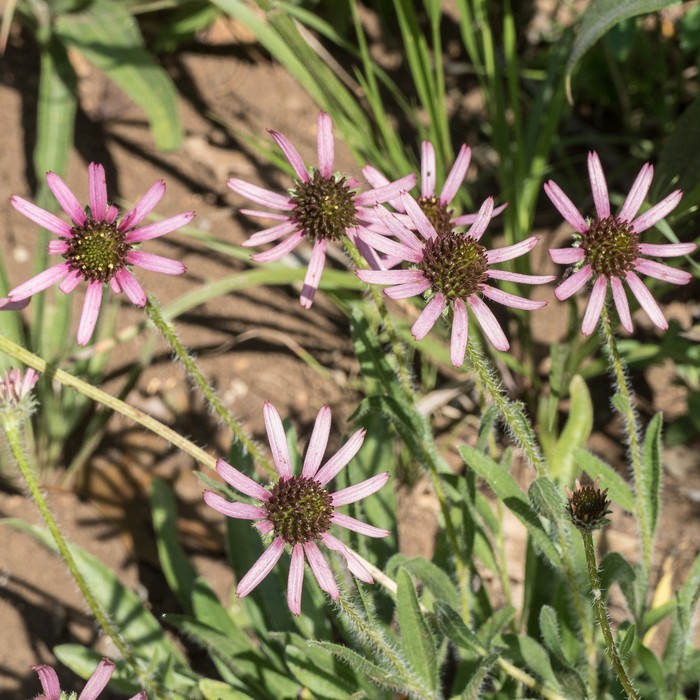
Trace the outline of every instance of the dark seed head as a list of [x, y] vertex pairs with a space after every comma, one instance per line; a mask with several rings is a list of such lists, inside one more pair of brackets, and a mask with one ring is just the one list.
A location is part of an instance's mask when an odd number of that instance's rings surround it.
[[639, 255], [639, 236], [634, 231], [628, 222], [620, 220], [617, 216], [611, 216], [604, 219], [594, 219], [586, 232], [582, 234], [581, 247], [585, 253], [586, 263], [590, 264], [594, 272], [607, 278], [620, 277], [633, 268], [633, 264]]
[[323, 177], [316, 168], [308, 182], [297, 181], [290, 200], [297, 206], [290, 213], [290, 219], [298, 225], [312, 242], [319, 240], [336, 240], [343, 236], [348, 228], [356, 226], [358, 222], [354, 199], [355, 192], [348, 184], [345, 177]]
[[464, 299], [479, 291], [480, 285], [487, 280], [488, 263], [485, 249], [471, 236], [452, 232], [448, 234], [438, 236], [425, 244], [424, 257], [420, 264], [421, 269], [434, 292], [441, 292], [448, 299]]
[[452, 233], [453, 229], [451, 218], [455, 211], [447, 208], [447, 205], [439, 201], [437, 197], [434, 196], [430, 197], [420, 197], [417, 202], [437, 232], [438, 236], [444, 235]]
[[125, 241], [125, 233], [120, 232], [116, 224], [110, 224], [103, 221], [96, 221], [89, 217], [84, 225], [72, 229], [73, 238], [65, 239], [68, 245], [68, 250], [62, 255], [71, 265], [73, 269], [79, 271], [83, 278], [88, 281], [95, 281], [108, 282], [117, 271], [127, 265], [126, 255], [133, 246]]
[[568, 497], [567, 508], [572, 522], [581, 532], [590, 532], [603, 527], [611, 522], [605, 516], [612, 511], [608, 508], [610, 502], [607, 498], [607, 489], [601, 491], [599, 487], [599, 479], [597, 478], [592, 486], [581, 486], [579, 479], [575, 483], [577, 488], [572, 492], [566, 487]]
[[312, 479], [295, 475], [288, 479], [280, 479], [271, 490], [270, 498], [264, 505], [276, 536], [280, 536], [291, 545], [308, 542], [317, 538], [329, 529], [334, 510], [329, 492]]

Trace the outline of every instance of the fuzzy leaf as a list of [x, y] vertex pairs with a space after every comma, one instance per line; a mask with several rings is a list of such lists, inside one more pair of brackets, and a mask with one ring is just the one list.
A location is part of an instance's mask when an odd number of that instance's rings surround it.
[[545, 649], [535, 640], [525, 635], [519, 635], [510, 634], [502, 636], [502, 640], [506, 644], [512, 658], [517, 662], [522, 662], [553, 688], [559, 690], [560, 686], [559, 682], [552, 668], [549, 656]]
[[391, 577], [400, 568], [404, 569], [417, 579], [422, 585], [430, 590], [434, 599], [441, 601], [455, 608], [459, 606], [459, 596], [455, 586], [446, 572], [431, 562], [422, 557], [409, 558], [402, 554], [395, 554], [386, 565], [386, 573]]
[[539, 622], [540, 632], [542, 636], [544, 643], [549, 652], [556, 656], [567, 668], [571, 663], [564, 653], [557, 615], [555, 610], [550, 605], [543, 605], [540, 611]]
[[210, 679], [201, 679], [199, 682], [199, 689], [205, 700], [252, 700], [255, 696], [249, 694], [236, 689], [232, 687], [228, 684], [223, 682]]
[[542, 476], [533, 481], [528, 491], [528, 495], [531, 503], [535, 510], [543, 516], [551, 520], [556, 522], [560, 520], [564, 514], [564, 507], [565, 499], [550, 478], [546, 476]]
[[594, 480], [600, 476], [600, 485], [603, 489], [607, 488], [610, 500], [629, 512], [635, 512], [634, 496], [630, 487], [621, 475], [605, 462], [584, 449], [576, 448], [573, 453], [578, 466], [586, 472], [590, 478]]
[[624, 635], [618, 643], [618, 650], [620, 657], [624, 660], [630, 652], [636, 636], [636, 626], [632, 624], [624, 631]]
[[490, 672], [499, 659], [499, 654], [493, 653], [479, 660], [478, 664], [475, 669], [471, 672], [471, 676], [465, 689], [460, 696], [462, 700], [479, 700], [483, 697], [482, 693], [484, 684], [487, 677]]
[[484, 651], [478, 638], [474, 632], [465, 623], [457, 611], [442, 602], [437, 600], [434, 611], [437, 625], [444, 635], [448, 637], [453, 644], [462, 649], [481, 655]]
[[649, 520], [649, 527], [648, 531], [653, 538], [658, 520], [661, 502], [662, 467], [661, 462], [661, 434], [663, 422], [663, 417], [662, 413], [657, 413], [650, 422], [647, 428], [643, 446], [643, 464], [641, 484]]

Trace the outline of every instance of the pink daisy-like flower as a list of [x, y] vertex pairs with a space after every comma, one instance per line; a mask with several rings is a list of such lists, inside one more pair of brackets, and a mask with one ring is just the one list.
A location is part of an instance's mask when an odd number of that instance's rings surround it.
[[577, 266], [575, 272], [556, 288], [554, 296], [563, 301], [583, 288], [589, 280], [593, 280], [592, 293], [582, 322], [582, 332], [589, 336], [596, 328], [610, 286], [620, 322], [625, 330], [632, 333], [633, 327], [628, 300], [623, 286], [625, 282], [655, 326], [665, 330], [668, 324], [657, 302], [636, 273], [641, 273], [673, 284], [687, 284], [692, 278], [691, 274], [641, 256], [670, 257], [692, 253], [696, 248], [695, 243], [649, 244], [640, 242], [640, 234], [662, 220], [679, 204], [683, 193], [678, 189], [641, 215], [637, 214], [649, 190], [653, 177], [653, 166], [648, 163], [643, 166], [618, 215], [611, 214], [607, 185], [599, 157], [595, 152], [589, 152], [588, 167], [596, 213], [594, 218], [585, 220], [571, 201], [552, 179], [544, 185], [545, 192], [562, 216], [577, 232], [574, 248], [550, 249], [550, 256], [555, 263]]
[[319, 167], [308, 170], [296, 149], [285, 136], [275, 131], [268, 131], [293, 168], [297, 177], [288, 195], [282, 195], [235, 178], [228, 179], [227, 185], [235, 192], [259, 204], [282, 212], [274, 213], [242, 209], [242, 213], [256, 217], [277, 220], [279, 224], [253, 234], [243, 245], [251, 247], [285, 239], [268, 250], [251, 256], [253, 260], [264, 262], [278, 260], [292, 251], [305, 239], [314, 244], [300, 299], [303, 307], [310, 308], [317, 290], [325, 262], [327, 243], [347, 235], [366, 257], [373, 258], [373, 252], [365, 247], [357, 235], [364, 227], [362, 222], [369, 212], [366, 208], [388, 201], [415, 184], [415, 175], [409, 175], [397, 181], [359, 194], [360, 184], [357, 180], [334, 174], [334, 144], [332, 123], [328, 114], [320, 112], [317, 123], [317, 146]]
[[[113, 673], [115, 666], [110, 660], [103, 658], [79, 695], [76, 700], [96, 700], [107, 685]], [[55, 671], [49, 666], [42, 665], [31, 668], [38, 673], [43, 692], [34, 700], [71, 700], [75, 698], [75, 694], [68, 695], [61, 691], [58, 677]], [[146, 692], [142, 691], [129, 700], [147, 700]]]
[[135, 305], [143, 307], [146, 302], [145, 292], [129, 269], [133, 266], [167, 274], [182, 274], [187, 269], [181, 262], [138, 250], [134, 247], [141, 242], [165, 235], [187, 224], [194, 216], [194, 212], [188, 212], [154, 223], [139, 227], [144, 218], [148, 216], [164, 195], [165, 185], [162, 180], [156, 182], [130, 212], [119, 220], [119, 209], [108, 202], [105, 172], [102, 164], [92, 163], [88, 167], [89, 208], [83, 209], [74, 194], [56, 173], [50, 172], [46, 175], [47, 184], [63, 210], [73, 220], [70, 225], [51, 213], [18, 196], [12, 196], [10, 200], [13, 207], [29, 219], [57, 235], [59, 239], [49, 242], [49, 253], [63, 256], [64, 261], [47, 269], [9, 292], [8, 297], [11, 302], [20, 302], [58, 282], [60, 291], [71, 293], [82, 280], [88, 284], [77, 336], [78, 345], [86, 345], [93, 334], [101, 305], [103, 285], [108, 283], [114, 293], [124, 292]]
[[220, 476], [237, 491], [259, 501], [259, 505], [231, 502], [211, 491], [204, 491], [204, 502], [219, 512], [229, 517], [258, 521], [255, 525], [262, 535], [272, 535], [272, 542], [246, 575], [239, 581], [236, 592], [239, 597], [247, 596], [269, 573], [280, 558], [288, 543], [291, 548], [291, 563], [289, 571], [287, 597], [289, 609], [295, 616], [300, 614], [305, 558], [321, 588], [335, 601], [340, 593], [330, 568], [317, 543], [344, 556], [351, 573], [361, 580], [372, 584], [373, 578], [361, 559], [341, 541], [329, 533], [331, 525], [337, 525], [370, 537], [386, 537], [390, 532], [366, 524], [337, 511], [338, 507], [353, 503], [376, 492], [387, 482], [389, 474], [384, 472], [353, 486], [334, 492], [327, 490], [327, 485], [356, 455], [363, 443], [365, 430], [357, 430], [341, 449], [321, 466], [331, 428], [331, 410], [325, 405], [318, 413], [303, 465], [301, 474], [293, 475], [286, 438], [281, 419], [273, 405], [269, 402], [264, 405], [264, 418], [271, 451], [279, 478], [268, 490], [221, 459], [217, 461], [216, 468]]
[[492, 265], [518, 257], [528, 252], [536, 245], [538, 238], [533, 236], [517, 244], [489, 251], [479, 242], [493, 215], [493, 199], [489, 198], [483, 203], [473, 224], [465, 233], [452, 230], [439, 234], [419, 205], [412, 197], [404, 193], [400, 198], [422, 241], [394, 216], [377, 206], [377, 213], [398, 240], [394, 240], [371, 231], [363, 233], [367, 243], [381, 252], [394, 256], [412, 265], [410, 269], [388, 270], [360, 270], [356, 273], [364, 282], [391, 285], [385, 292], [389, 297], [396, 299], [428, 294], [430, 299], [411, 329], [414, 338], [419, 341], [427, 334], [446, 309], [450, 308], [453, 314], [450, 360], [454, 366], [461, 366], [464, 362], [468, 333], [468, 318], [467, 305], [472, 310], [488, 340], [499, 350], [506, 351], [510, 346], [494, 314], [483, 301], [482, 296], [509, 307], [531, 310], [544, 306], [546, 302], [527, 299], [510, 294], [488, 284], [489, 280], [504, 280], [518, 283], [541, 284], [554, 280], [553, 275], [537, 276], [492, 269]]

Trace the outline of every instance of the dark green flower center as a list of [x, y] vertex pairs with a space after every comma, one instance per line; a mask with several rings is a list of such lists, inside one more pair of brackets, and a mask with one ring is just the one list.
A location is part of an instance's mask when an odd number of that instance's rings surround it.
[[125, 233], [120, 232], [116, 224], [110, 224], [89, 218], [84, 225], [72, 229], [73, 237], [66, 240], [69, 249], [62, 256], [88, 281], [98, 280], [102, 282], [108, 282], [117, 271], [127, 265], [126, 255], [133, 246], [125, 241]]
[[590, 265], [595, 273], [609, 278], [614, 277], [621, 277], [634, 266], [634, 261], [639, 257], [639, 236], [634, 231], [628, 222], [620, 220], [617, 216], [611, 216], [604, 219], [595, 219], [591, 222], [588, 230], [582, 234], [581, 247], [585, 253], [585, 262]]
[[453, 229], [451, 222], [451, 218], [455, 210], [448, 209], [446, 204], [440, 202], [436, 196], [430, 197], [420, 197], [417, 201], [423, 211], [435, 229], [439, 236], [451, 233]]
[[453, 232], [445, 235], [440, 235], [425, 244], [423, 259], [420, 264], [420, 268], [431, 285], [432, 291], [443, 293], [447, 299], [464, 299], [480, 290], [480, 285], [486, 281], [488, 266], [486, 251], [473, 237]]
[[280, 479], [271, 490], [270, 498], [265, 505], [269, 521], [273, 524], [275, 536], [280, 536], [291, 545], [308, 542], [317, 538], [329, 529], [334, 510], [329, 492], [312, 479], [295, 475], [288, 479]]
[[358, 225], [354, 196], [356, 192], [348, 185], [345, 177], [336, 178], [332, 176], [328, 178], [322, 176], [316, 168], [308, 182], [297, 181], [290, 200], [296, 205], [289, 218], [298, 225], [312, 242], [319, 240], [336, 240], [344, 235], [347, 229]]

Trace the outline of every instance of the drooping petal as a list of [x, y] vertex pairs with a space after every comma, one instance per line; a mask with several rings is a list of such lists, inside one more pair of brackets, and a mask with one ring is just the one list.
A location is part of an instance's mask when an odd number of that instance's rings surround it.
[[300, 300], [302, 307], [308, 309], [312, 306], [313, 300], [319, 285], [325, 263], [327, 242], [323, 238], [315, 241], [305, 277], [301, 293]]
[[288, 220], [289, 215], [280, 213], [260, 211], [245, 208], [239, 209], [239, 213], [249, 216], [260, 218], [265, 218], [267, 219], [284, 221]]
[[378, 538], [387, 536], [391, 533], [387, 530], [386, 530], [369, 525], [344, 514], [335, 512], [331, 519], [334, 524], [370, 537]]
[[292, 477], [291, 462], [286, 437], [281, 419], [276, 409], [269, 401], [264, 404], [264, 420], [270, 448], [278, 475], [284, 479]]
[[446, 305], [446, 299], [442, 293], [437, 293], [428, 303], [412, 326], [411, 333], [416, 340], [422, 340], [432, 328], [442, 313]]
[[347, 563], [348, 568], [353, 575], [365, 582], [371, 584], [374, 580], [370, 572], [357, 555], [342, 542], [329, 533], [321, 533], [321, 539], [325, 546], [332, 551], [336, 551], [343, 555]]
[[[452, 220], [453, 225], [457, 226], [466, 225], [471, 225], [475, 223], [478, 217], [478, 213], [473, 214], [467, 214], [456, 217]], [[491, 217], [494, 218], [502, 213], [507, 207], [509, 203], [505, 203], [494, 208]]]
[[222, 459], [218, 459], [216, 463], [216, 471], [228, 484], [238, 491], [252, 498], [267, 502], [270, 497], [270, 493], [258, 483]]
[[82, 274], [77, 270], [71, 270], [59, 285], [60, 291], [66, 294], [71, 293], [83, 279]]
[[607, 186], [601, 163], [597, 153], [593, 152], [589, 152], [588, 157], [588, 166], [589, 174], [595, 207], [599, 219], [604, 219], [610, 217], [610, 205]]
[[298, 617], [301, 613], [301, 602], [304, 572], [304, 550], [303, 545], [298, 543], [293, 546], [291, 555], [291, 559], [288, 577], [287, 594], [287, 601], [290, 611]]
[[363, 281], [370, 284], [382, 284], [386, 285], [403, 284], [411, 282], [416, 282], [424, 279], [424, 275], [422, 271], [418, 270], [407, 270], [403, 269], [391, 270], [367, 270], [359, 269], [356, 273], [359, 278]]
[[297, 150], [287, 138], [282, 134], [273, 130], [268, 130], [269, 133], [281, 149], [286, 158], [294, 170], [298, 178], [303, 182], [309, 182], [310, 178], [303, 160]]
[[114, 277], [118, 282], [122, 290], [130, 301], [137, 306], [144, 307], [146, 303], [146, 295], [141, 285], [127, 268], [122, 268], [115, 273]]
[[437, 234], [434, 227], [416, 200], [407, 193], [402, 193], [401, 200], [407, 214], [410, 217], [416, 228], [426, 241], [437, 239]]
[[598, 323], [606, 297], [607, 287], [607, 278], [601, 275], [596, 280], [593, 286], [591, 294], [584, 316], [582, 324], [582, 333], [585, 335], [591, 335], [595, 329]]
[[297, 231], [286, 239], [272, 248], [266, 251], [252, 255], [251, 259], [260, 262], [271, 262], [280, 259], [288, 254], [297, 247], [304, 237], [303, 231]]
[[69, 262], [62, 262], [45, 270], [29, 280], [9, 291], [7, 296], [14, 302], [23, 300], [46, 289], [66, 276], [71, 270]]
[[103, 222], [105, 220], [107, 212], [107, 194], [106, 177], [104, 167], [100, 164], [91, 162], [88, 167], [88, 184], [90, 208], [93, 219]]
[[643, 214], [635, 219], [631, 225], [635, 232], [639, 234], [653, 226], [664, 218], [679, 205], [683, 192], [680, 190], [676, 190]]
[[314, 479], [320, 486], [324, 486], [332, 480], [355, 456], [360, 449], [363, 443], [366, 431], [364, 429], [360, 429], [353, 434], [349, 439], [321, 468], [316, 474]]
[[513, 245], [486, 251], [486, 257], [489, 264], [490, 265], [513, 259], [525, 254], [534, 248], [539, 240], [539, 236], [533, 236]]
[[477, 217], [474, 223], [467, 232], [467, 234], [477, 240], [479, 240], [485, 231], [493, 216], [494, 201], [492, 197], [488, 197], [482, 204], [477, 215]]
[[421, 148], [421, 197], [429, 198], [435, 196], [436, 176], [436, 160], [434, 148], [431, 142], [423, 140]]
[[633, 333], [633, 326], [628, 302], [622, 282], [615, 276], [610, 279], [613, 297], [620, 322], [624, 329], [629, 333]]
[[[372, 209], [376, 214], [378, 219], [384, 226], [390, 235], [394, 235], [401, 243], [415, 251], [421, 251], [423, 246], [421, 242], [413, 232], [400, 220], [398, 216], [387, 211], [384, 207], [379, 206]], [[408, 195], [408, 199], [413, 202], [413, 198]], [[402, 199], [403, 195], [398, 199]]]
[[68, 245], [67, 241], [59, 239], [60, 240], [53, 240], [49, 241], [48, 246], [48, 250], [49, 254], [56, 255], [60, 255], [65, 253], [68, 249]]
[[114, 663], [104, 657], [100, 662], [83, 689], [77, 700], [96, 700], [108, 683], [111, 677], [115, 667]]
[[392, 201], [401, 195], [401, 193], [411, 190], [414, 186], [416, 182], [416, 178], [415, 174], [409, 174], [384, 186], [366, 191], [355, 196], [355, 202], [357, 206], [373, 206]]
[[654, 325], [663, 330], [668, 330], [668, 324], [658, 304], [651, 293], [641, 280], [631, 271], [627, 271], [625, 275], [628, 284], [631, 290]]
[[633, 220], [642, 204], [648, 192], [652, 182], [654, 170], [652, 164], [646, 163], [642, 167], [618, 215], [621, 221], [629, 222]]
[[72, 191], [66, 184], [58, 174], [49, 171], [46, 175], [46, 182], [64, 212], [79, 226], [85, 225], [87, 217], [83, 208]]
[[549, 249], [549, 254], [552, 261], [558, 264], [573, 264], [579, 262], [585, 258], [585, 251], [581, 248], [566, 248], [562, 249]]
[[468, 337], [468, 315], [465, 303], [462, 299], [455, 299], [453, 306], [454, 313], [450, 347], [450, 357], [452, 365], [456, 367], [461, 367], [464, 362], [465, 355]]
[[46, 700], [60, 700], [61, 691], [58, 677], [54, 669], [48, 666], [43, 665], [39, 666], [32, 666], [32, 668], [38, 675]]
[[580, 233], [584, 233], [589, 227], [578, 210], [568, 197], [554, 181], [550, 180], [544, 186], [545, 192], [551, 201], [562, 216], [574, 229]]
[[364, 227], [359, 235], [369, 246], [386, 254], [400, 259], [404, 261], [417, 263], [421, 261], [423, 252], [410, 247], [368, 229]]
[[333, 126], [330, 116], [324, 112], [320, 112], [317, 121], [317, 147], [319, 167], [319, 171], [322, 176], [329, 179], [333, 174], [334, 162], [334, 147]]
[[265, 551], [248, 572], [240, 581], [236, 589], [236, 594], [241, 598], [247, 595], [267, 576], [275, 565], [279, 560], [285, 548], [285, 542], [281, 537], [277, 537]]
[[443, 186], [439, 201], [445, 205], [449, 204], [456, 195], [463, 181], [469, 166], [471, 158], [471, 149], [465, 144], [463, 144]]
[[141, 268], [165, 274], [177, 275], [186, 272], [186, 268], [184, 264], [178, 261], [158, 255], [137, 250], [130, 250], [126, 256], [126, 260], [131, 264]]
[[338, 507], [358, 501], [374, 493], [383, 487], [389, 479], [389, 472], [383, 472], [359, 483], [343, 489], [331, 494], [331, 502], [334, 507]]
[[326, 450], [331, 426], [331, 409], [327, 406], [323, 406], [319, 411], [315, 420], [313, 431], [307, 448], [302, 471], [302, 477], [309, 478], [313, 478], [316, 474], [320, 466]]
[[304, 551], [308, 560], [313, 573], [321, 589], [330, 595], [332, 600], [337, 600], [339, 596], [339, 592], [336, 581], [326, 560], [317, 545], [312, 540], [303, 544]]
[[291, 202], [289, 198], [285, 196], [236, 178], [230, 178], [227, 182], [227, 186], [236, 193], [264, 206], [285, 211], [289, 211], [295, 208], [295, 204]]
[[77, 341], [79, 345], [83, 346], [87, 344], [93, 335], [102, 301], [102, 289], [103, 285], [100, 281], [94, 280], [89, 283], [87, 288], [77, 334]]
[[41, 208], [17, 195], [10, 196], [10, 204], [21, 214], [35, 223], [44, 228], [59, 236], [67, 238], [73, 238], [72, 227], [53, 214]]
[[642, 254], [658, 257], [672, 257], [689, 254], [695, 251], [698, 246], [694, 243], [659, 244], [655, 244], [639, 243], [639, 249]]
[[579, 291], [588, 281], [592, 275], [593, 271], [590, 265], [586, 265], [562, 282], [555, 290], [555, 295], [558, 300], [563, 301]]
[[663, 281], [680, 285], [689, 283], [692, 279], [692, 275], [686, 271], [677, 269], [672, 267], [655, 261], [639, 258], [634, 264], [634, 269], [638, 272]]
[[195, 216], [194, 212], [190, 211], [160, 221], [146, 226], [129, 231], [125, 237], [125, 241], [131, 243], [141, 242], [159, 237], [169, 233], [188, 224]]
[[382, 187], [389, 184], [390, 180], [382, 173], [377, 169], [370, 165], [365, 165], [362, 169], [362, 173], [367, 182], [374, 188]]
[[482, 284], [480, 290], [483, 295], [500, 304], [514, 308], [526, 310], [534, 310], [542, 307], [546, 305], [546, 301], [533, 300], [517, 296], [486, 284]]
[[501, 351], [506, 351], [509, 347], [509, 343], [501, 327], [492, 311], [488, 307], [480, 298], [474, 295], [470, 295], [467, 300], [475, 315], [486, 337], [495, 348]]
[[267, 511], [262, 507], [250, 504], [229, 501], [218, 494], [211, 491], [205, 490], [203, 496], [204, 500], [210, 507], [228, 517], [246, 520], [264, 520], [267, 516]]
[[429, 281], [423, 277], [414, 281], [390, 287], [384, 290], [386, 295], [393, 299], [400, 299], [413, 297], [422, 295], [425, 291], [429, 289], [431, 285]]
[[124, 232], [135, 227], [151, 213], [164, 196], [166, 188], [165, 182], [161, 179], [154, 183], [144, 195], [124, 217], [119, 224], [119, 231]]
[[279, 239], [288, 234], [296, 230], [298, 226], [296, 222], [286, 219], [283, 223], [255, 233], [248, 239], [241, 244], [245, 247], [254, 247], [260, 245], [266, 244]]
[[0, 310], [7, 311], [17, 311], [26, 308], [30, 302], [29, 298], [18, 301], [12, 301], [8, 298], [0, 298]]
[[541, 284], [545, 284], [554, 280], [557, 277], [553, 275], [533, 275], [516, 273], [505, 270], [493, 269], [489, 269], [486, 274], [487, 274], [488, 278], [514, 282], [519, 283], [524, 283], [534, 285]]

